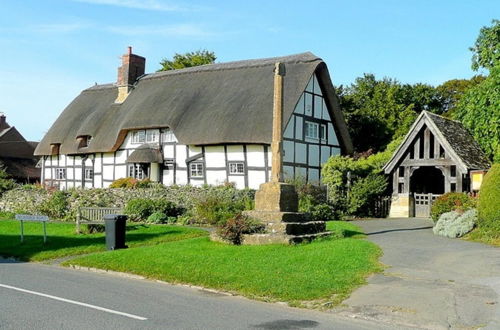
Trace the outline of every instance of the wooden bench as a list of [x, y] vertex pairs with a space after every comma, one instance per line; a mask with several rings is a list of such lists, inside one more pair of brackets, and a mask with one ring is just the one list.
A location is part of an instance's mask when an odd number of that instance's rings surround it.
[[94, 207], [80, 207], [77, 212], [76, 221], [76, 232], [80, 234], [80, 226], [86, 224], [95, 224], [104, 225], [104, 216], [108, 214], [123, 214], [123, 208], [116, 208]]

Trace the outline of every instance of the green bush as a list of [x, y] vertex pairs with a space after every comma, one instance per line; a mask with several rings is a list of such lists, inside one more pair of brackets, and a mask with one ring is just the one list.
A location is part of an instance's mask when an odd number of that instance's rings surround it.
[[68, 193], [63, 191], [56, 191], [49, 195], [51, 196], [42, 202], [39, 207], [39, 212], [43, 214], [48, 216], [53, 219], [64, 219], [68, 210]]
[[15, 215], [15, 213], [13, 212], [4, 211], [0, 211], [0, 220], [10, 220], [14, 219]]
[[485, 176], [480, 189], [478, 204], [478, 227], [485, 229], [493, 236], [500, 237], [500, 164], [494, 164]]
[[386, 189], [388, 184], [386, 177], [384, 175], [372, 173], [365, 177], [357, 179], [353, 184], [348, 196], [347, 212], [351, 215], [362, 216], [373, 216], [372, 212], [374, 211], [373, 206], [377, 197], [382, 195]]
[[457, 211], [461, 213], [476, 206], [476, 200], [464, 193], [450, 192], [440, 196], [436, 199], [432, 205], [431, 210], [431, 217], [434, 222], [437, 222], [442, 214], [452, 211]]
[[477, 222], [477, 209], [470, 209], [463, 213], [463, 214], [456, 211], [446, 212], [441, 215], [433, 228], [434, 234], [451, 238], [461, 237], [471, 231], [474, 227]]
[[[163, 199], [155, 199], [140, 198], [129, 200], [125, 207], [124, 213], [128, 215], [131, 221], [149, 220], [149, 217], [157, 212], [165, 216], [165, 223], [168, 217], [176, 217], [182, 214], [183, 210], [175, 205], [173, 202]], [[155, 215], [155, 220], [159, 215]]]
[[157, 211], [148, 216], [146, 222], [151, 223], [159, 224], [163, 224], [168, 222], [168, 218], [166, 214], [161, 212], [159, 212]]
[[2, 167], [0, 165], [0, 195], [6, 191], [14, 189], [17, 185], [15, 181], [9, 178], [8, 174], [4, 171]]
[[236, 216], [229, 219], [224, 223], [220, 224], [217, 229], [217, 234], [223, 239], [233, 244], [238, 245], [242, 243], [242, 235], [256, 233], [264, 231], [264, 225], [256, 220], [251, 219], [241, 214], [236, 215]]
[[149, 188], [152, 184], [151, 180], [147, 178], [142, 180], [135, 179], [135, 178], [128, 177], [126, 178], [121, 178], [114, 181], [110, 184], [109, 188], [125, 188], [129, 189], [138, 188]]

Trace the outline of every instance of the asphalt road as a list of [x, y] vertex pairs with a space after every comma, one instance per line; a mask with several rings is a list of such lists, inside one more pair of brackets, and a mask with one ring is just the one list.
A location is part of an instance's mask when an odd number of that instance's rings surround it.
[[402, 325], [413, 326], [426, 329], [500, 329], [500, 248], [462, 240], [446, 238], [432, 234], [432, 221], [424, 219], [409, 218], [360, 221], [354, 222], [363, 228], [369, 239], [381, 247], [384, 253], [380, 261], [389, 267], [383, 273], [371, 277], [368, 284], [358, 289], [343, 303], [349, 306], [347, 311], [361, 317]]
[[0, 329], [174, 329], [340, 329], [344, 330], [357, 329], [396, 329], [381, 324], [343, 317], [329, 313], [325, 313], [254, 301], [240, 297], [229, 296], [198, 289], [164, 284], [146, 280], [125, 278], [114, 275], [102, 274], [61, 268], [61, 267], [30, 263], [22, 263], [0, 260]]

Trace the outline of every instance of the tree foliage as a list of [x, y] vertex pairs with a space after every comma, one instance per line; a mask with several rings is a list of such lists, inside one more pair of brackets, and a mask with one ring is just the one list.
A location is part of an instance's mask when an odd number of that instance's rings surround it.
[[206, 50], [196, 50], [198, 51], [189, 52], [182, 54], [177, 53], [173, 56], [172, 60], [164, 58], [159, 62], [162, 67], [157, 71], [162, 71], [175, 70], [190, 67], [198, 66], [208, 64], [213, 64], [217, 58], [214, 52]]
[[479, 35], [473, 47], [469, 48], [473, 52], [472, 63], [472, 69], [476, 71], [483, 67], [490, 70], [500, 64], [500, 20], [493, 19], [492, 22], [492, 26], [481, 28]]
[[490, 69], [490, 74], [483, 82], [467, 91], [459, 102], [453, 115], [455, 119], [459, 120], [471, 133], [488, 156], [496, 162], [500, 162], [500, 65]]
[[4, 192], [15, 188], [17, 185], [15, 181], [11, 179], [5, 170], [2, 164], [0, 162], [0, 195]]
[[469, 79], [455, 79], [449, 80], [440, 85], [435, 88], [439, 96], [441, 104], [442, 110], [445, 116], [452, 117], [455, 109], [458, 103], [465, 93], [471, 88], [475, 86], [484, 81], [485, 77], [481, 75], [477, 75]]

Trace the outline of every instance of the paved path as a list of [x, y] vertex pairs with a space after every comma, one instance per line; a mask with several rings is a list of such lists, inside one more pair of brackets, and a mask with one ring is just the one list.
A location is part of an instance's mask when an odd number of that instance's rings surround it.
[[198, 289], [169, 285], [151, 281], [125, 278], [111, 275], [79, 271], [40, 264], [11, 262], [0, 259], [0, 329], [172, 329], [340, 329], [345, 330], [366, 329], [394, 329], [377, 323], [324, 313], [249, 300], [241, 297], [229, 296]]
[[350, 306], [342, 313], [357, 315], [364, 318], [382, 320], [396, 324], [431, 329], [474, 329], [484, 327], [488, 329], [500, 329], [500, 248], [456, 239], [450, 239], [432, 235], [432, 221], [421, 219], [392, 219], [390, 220], [371, 220], [354, 222], [368, 234], [368, 239], [379, 245], [383, 250], [384, 255], [380, 260], [388, 267], [383, 274], [372, 276], [369, 280], [369, 284], [357, 290], [344, 303]]

